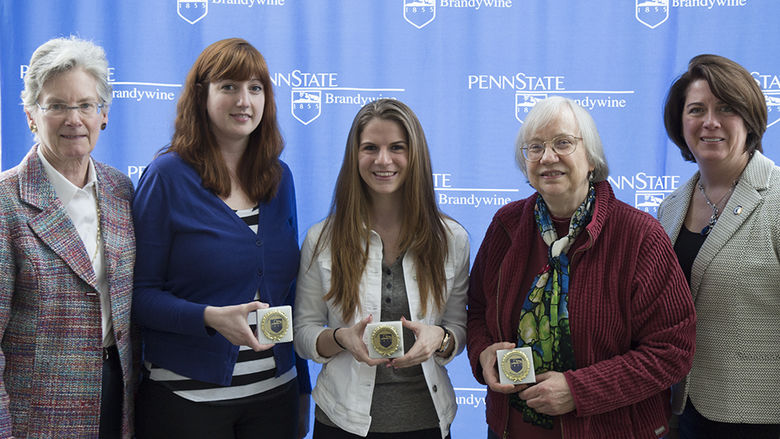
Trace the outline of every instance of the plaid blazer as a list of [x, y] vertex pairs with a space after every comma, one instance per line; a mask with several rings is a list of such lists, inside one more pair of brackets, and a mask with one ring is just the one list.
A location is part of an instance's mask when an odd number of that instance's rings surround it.
[[[102, 344], [100, 299], [96, 291], [96, 276], [85, 248], [46, 174], [34, 146], [18, 166], [0, 175], [0, 437], [98, 437], [102, 378]], [[133, 351], [130, 323], [132, 284], [135, 256], [134, 233], [130, 205], [133, 189], [129, 178], [115, 169], [96, 162], [106, 271], [109, 286], [113, 329], [124, 375], [123, 438], [131, 438], [134, 382]]]

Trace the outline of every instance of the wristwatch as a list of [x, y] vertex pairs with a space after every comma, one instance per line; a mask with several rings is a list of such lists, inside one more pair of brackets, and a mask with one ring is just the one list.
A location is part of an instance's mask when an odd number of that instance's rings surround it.
[[450, 331], [446, 329], [443, 325], [437, 325], [439, 326], [443, 329], [444, 333], [441, 344], [439, 348], [436, 352], [439, 353], [443, 353], [447, 351], [450, 345], [451, 341], [451, 335]]

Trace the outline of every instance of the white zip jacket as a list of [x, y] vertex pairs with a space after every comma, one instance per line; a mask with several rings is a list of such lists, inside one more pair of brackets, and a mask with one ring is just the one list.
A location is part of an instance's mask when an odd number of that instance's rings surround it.
[[[329, 244], [322, 246], [319, 255], [313, 260], [313, 251], [325, 224], [320, 222], [309, 229], [302, 248], [294, 311], [294, 347], [300, 356], [323, 364], [312, 395], [316, 403], [336, 425], [348, 432], [362, 436], [367, 436], [371, 422], [370, 410], [375, 380], [375, 367], [356, 361], [349, 351], [343, 351], [330, 358], [319, 356], [316, 347], [316, 339], [325, 328], [351, 327], [371, 313], [377, 322], [381, 312], [382, 244], [379, 234], [371, 230], [368, 259], [360, 284], [360, 296], [361, 308], [352, 321], [343, 322], [339, 308], [331, 302], [324, 302], [323, 297], [330, 290], [331, 272], [331, 253]], [[448, 251], [445, 267], [446, 281], [445, 306], [440, 312], [430, 303], [426, 314], [422, 316], [415, 266], [412, 255], [408, 251], [402, 262], [411, 318], [429, 325], [443, 325], [452, 333], [455, 349], [449, 359], [433, 355], [421, 365], [439, 420], [443, 439], [447, 435], [457, 409], [454, 391], [444, 366], [464, 349], [466, 338], [466, 309], [470, 247], [467, 234], [463, 227], [453, 220], [444, 219], [447, 227]]]

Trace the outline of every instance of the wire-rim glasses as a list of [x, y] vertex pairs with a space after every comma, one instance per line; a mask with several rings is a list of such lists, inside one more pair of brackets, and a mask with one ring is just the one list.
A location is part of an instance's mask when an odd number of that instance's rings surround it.
[[559, 135], [550, 140], [544, 141], [537, 139], [533, 139], [521, 147], [524, 156], [527, 161], [535, 162], [540, 160], [544, 155], [546, 148], [548, 144], [558, 156], [564, 156], [572, 154], [576, 150], [577, 142], [582, 140], [582, 138], [570, 135]]
[[37, 103], [36, 104], [43, 114], [55, 117], [60, 117], [66, 115], [71, 110], [76, 110], [83, 116], [92, 116], [96, 114], [100, 114], [105, 104], [94, 102], [83, 102], [73, 107], [63, 103], [51, 103], [48, 107], [44, 107]]

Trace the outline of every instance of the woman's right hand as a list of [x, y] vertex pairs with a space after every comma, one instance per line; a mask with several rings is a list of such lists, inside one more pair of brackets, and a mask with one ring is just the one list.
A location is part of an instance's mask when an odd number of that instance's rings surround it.
[[248, 323], [248, 314], [262, 308], [269, 308], [268, 304], [257, 301], [253, 301], [248, 303], [229, 306], [206, 306], [204, 313], [204, 319], [206, 326], [213, 328], [233, 344], [237, 346], [248, 346], [255, 351], [263, 351], [271, 348], [274, 344], [260, 344], [256, 336], [252, 331]]
[[497, 350], [506, 349], [514, 349], [516, 345], [509, 342], [499, 342], [491, 345], [481, 352], [479, 358], [480, 364], [482, 368], [483, 379], [490, 389], [496, 392], [507, 394], [516, 393], [521, 391], [529, 386], [525, 384], [516, 385], [508, 384], [501, 384], [497, 365]]
[[[351, 353], [356, 360], [364, 363], [370, 366], [376, 366], [390, 363], [388, 359], [378, 359], [370, 358], [367, 347], [363, 341], [363, 335], [366, 327], [372, 320], [373, 316], [369, 315], [351, 327], [338, 328], [336, 335], [341, 346]], [[334, 346], [338, 346], [334, 339], [333, 331], [328, 331], [332, 342]], [[341, 347], [335, 348], [340, 351]], [[329, 336], [322, 334], [326, 337]]]

